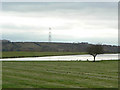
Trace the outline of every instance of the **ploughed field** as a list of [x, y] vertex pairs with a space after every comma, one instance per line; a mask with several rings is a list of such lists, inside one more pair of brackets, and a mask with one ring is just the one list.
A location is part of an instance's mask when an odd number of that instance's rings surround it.
[[2, 64], [3, 71], [2, 78], [3, 79], [2, 84], [3, 82], [2, 87], [5, 88], [117, 88], [118, 86], [118, 61], [116, 60], [114, 61], [99, 61], [95, 62], [79, 61], [37, 61], [30, 61], [24, 62], [26, 61], [20, 62], [16, 61], [16, 62], [11, 61], [7, 62], [5, 60]]

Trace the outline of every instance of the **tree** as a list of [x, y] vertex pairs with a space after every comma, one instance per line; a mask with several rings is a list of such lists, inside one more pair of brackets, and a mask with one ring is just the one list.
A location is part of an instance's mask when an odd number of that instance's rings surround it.
[[98, 54], [103, 54], [104, 53], [102, 45], [90, 45], [92, 46], [88, 47], [88, 50], [87, 48], [88, 53], [94, 57], [94, 61], [95, 63], [95, 59]]

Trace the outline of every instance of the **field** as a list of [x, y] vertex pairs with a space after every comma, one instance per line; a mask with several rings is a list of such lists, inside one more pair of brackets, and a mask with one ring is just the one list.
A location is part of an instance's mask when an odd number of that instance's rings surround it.
[[36, 57], [47, 56], [51, 56], [64, 55], [76, 55], [87, 54], [83, 52], [32, 52], [18, 51], [8, 51], [6, 52], [2, 52], [2, 58], [13, 58], [26, 57]]
[[116, 60], [114, 61], [99, 61], [95, 62], [79, 61], [43, 61], [39, 62], [34, 61], [28, 62], [4, 62], [2, 63], [3, 67], [3, 88], [117, 88], [118, 86], [118, 61]]

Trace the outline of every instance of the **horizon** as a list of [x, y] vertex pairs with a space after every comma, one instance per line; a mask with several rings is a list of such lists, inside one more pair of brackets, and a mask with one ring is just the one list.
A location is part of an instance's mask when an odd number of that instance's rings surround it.
[[38, 2], [4, 2], [2, 5], [2, 11], [0, 24], [2, 25], [2, 39], [6, 39], [10, 40], [14, 42], [42, 42], [48, 42], [49, 40], [49, 27], [52, 29], [51, 34], [52, 38], [51, 39], [52, 42], [63, 42], [67, 43], [80, 42], [87, 42], [96, 44], [101, 43], [99, 44], [118, 45], [118, 17], [118, 9], [117, 5], [118, 6], [117, 2], [76, 2], [78, 3], [72, 2], [66, 2], [68, 3], [62, 2], [55, 2], [57, 3], [49, 2], [44, 2], [46, 3], [41, 2], [37, 3]]
[[5, 40], [5, 41], [14, 42], [19, 42], [23, 43], [30, 42], [34, 42], [47, 43], [62, 43], [75, 44], [89, 44], [98, 45], [98, 44], [102, 45], [106, 45], [110, 46], [108, 45], [113, 46], [118, 46], [120, 45], [115, 45], [102, 43], [97, 43], [85, 42], [62, 42], [56, 41], [58, 42], [51, 41], [53, 42], [45, 41], [13, 41], [5, 39], [3, 39], [1, 40], [0, 41], [4, 41]]

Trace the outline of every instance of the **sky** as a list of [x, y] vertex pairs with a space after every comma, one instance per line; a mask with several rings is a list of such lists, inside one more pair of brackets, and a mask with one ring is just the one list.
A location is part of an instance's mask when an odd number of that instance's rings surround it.
[[51, 28], [51, 41], [54, 42], [86, 42], [96, 44], [105, 44], [118, 45], [118, 3], [116, 2], [66, 2], [6, 2], [2, 3], [2, 11], [0, 15], [0, 24], [2, 27], [2, 39], [5, 39], [13, 41], [23, 41], [42, 42], [48, 42], [49, 34], [49, 28]]

